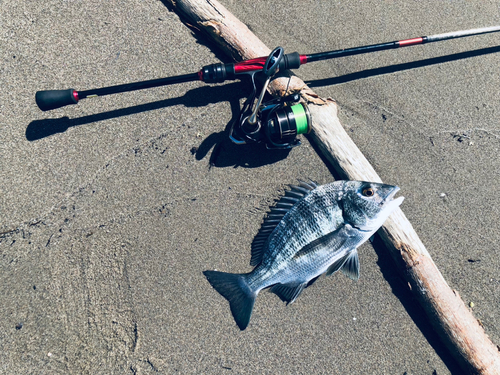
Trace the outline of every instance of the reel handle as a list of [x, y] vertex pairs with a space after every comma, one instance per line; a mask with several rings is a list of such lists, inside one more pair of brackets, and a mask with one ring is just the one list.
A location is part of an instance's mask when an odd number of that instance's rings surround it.
[[69, 105], [73, 104], [77, 104], [79, 100], [78, 93], [73, 89], [68, 89], [64, 90], [54, 90], [40, 91], [36, 92], [35, 99], [38, 106], [42, 111], [47, 111]]
[[271, 77], [275, 75], [279, 71], [281, 62], [283, 61], [284, 53], [284, 49], [281, 47], [276, 47], [270, 54], [267, 58], [262, 70], [262, 71], [267, 77]]
[[259, 97], [253, 111], [251, 116], [249, 117], [247, 121], [252, 127], [256, 125], [257, 121], [257, 115], [268, 85], [271, 79], [279, 70], [280, 65], [283, 60], [284, 54], [284, 49], [281, 47], [276, 47], [270, 54], [267, 58], [264, 64], [262, 71], [267, 78], [265, 82]]

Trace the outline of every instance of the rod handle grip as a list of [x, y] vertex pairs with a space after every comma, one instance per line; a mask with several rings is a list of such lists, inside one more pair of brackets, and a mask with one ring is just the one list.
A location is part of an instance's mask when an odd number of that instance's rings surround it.
[[35, 98], [37, 106], [43, 111], [47, 111], [62, 107], [67, 105], [76, 104], [78, 103], [78, 93], [73, 89], [68, 89], [64, 90], [54, 90], [40, 91], [36, 92]]

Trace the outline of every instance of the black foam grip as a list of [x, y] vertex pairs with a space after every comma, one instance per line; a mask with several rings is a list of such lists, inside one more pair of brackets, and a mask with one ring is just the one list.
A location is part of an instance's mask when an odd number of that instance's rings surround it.
[[293, 53], [285, 54], [283, 60], [282, 64], [284, 64], [284, 69], [296, 69], [300, 67], [301, 63], [300, 59], [300, 55], [297, 51]]
[[35, 100], [38, 106], [42, 111], [46, 111], [62, 107], [68, 105], [73, 104], [77, 104], [78, 102], [73, 93], [76, 90], [72, 89], [65, 90], [56, 90], [40, 91], [36, 92]]
[[202, 68], [202, 73], [203, 81], [207, 83], [221, 83], [229, 79], [231, 80], [235, 78], [234, 68], [234, 64], [229, 64], [217, 63], [215, 64], [207, 65]]

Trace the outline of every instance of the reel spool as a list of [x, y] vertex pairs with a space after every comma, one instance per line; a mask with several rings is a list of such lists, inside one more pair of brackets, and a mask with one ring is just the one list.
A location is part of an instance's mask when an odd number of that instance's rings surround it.
[[266, 113], [266, 107], [260, 112], [263, 119], [266, 144], [267, 148], [290, 148], [301, 144], [297, 137], [298, 134], [308, 134], [311, 129], [311, 116], [306, 103], [299, 103], [294, 105], [277, 105], [272, 108]]

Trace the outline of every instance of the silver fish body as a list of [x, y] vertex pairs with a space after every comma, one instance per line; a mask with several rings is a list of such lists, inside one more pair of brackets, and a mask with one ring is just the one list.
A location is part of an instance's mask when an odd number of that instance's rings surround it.
[[318, 187], [314, 182], [301, 182], [299, 186], [292, 186], [269, 212], [252, 244], [252, 255], [250, 264], [256, 268], [248, 274], [234, 274], [215, 271], [204, 271], [205, 275], [213, 287], [229, 301], [233, 316], [240, 329], [244, 330], [249, 322], [255, 299], [260, 290], [271, 287], [271, 292], [275, 293], [285, 302], [292, 304], [304, 289], [325, 272], [328, 276], [340, 269], [351, 278], [357, 280], [359, 276], [359, 264], [357, 248], [377, 231], [390, 214], [400, 205], [404, 198], [392, 199], [399, 189], [395, 186], [376, 183], [353, 181], [338, 181]]

